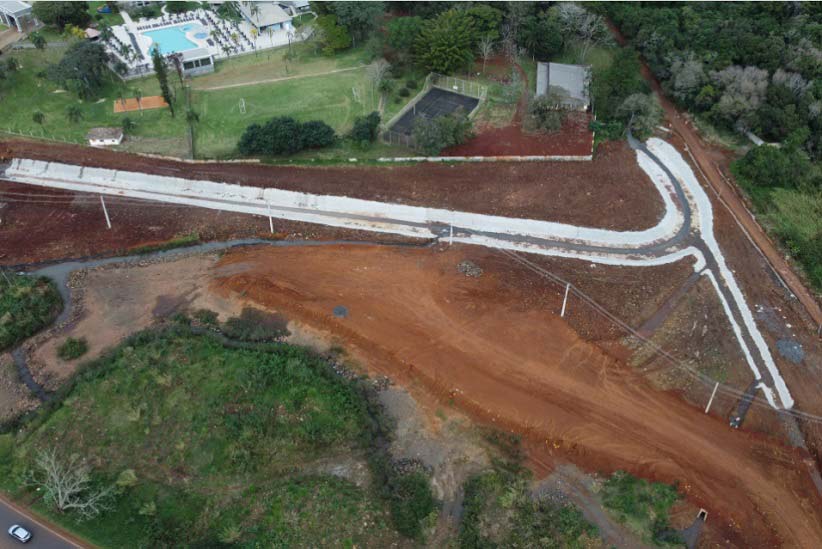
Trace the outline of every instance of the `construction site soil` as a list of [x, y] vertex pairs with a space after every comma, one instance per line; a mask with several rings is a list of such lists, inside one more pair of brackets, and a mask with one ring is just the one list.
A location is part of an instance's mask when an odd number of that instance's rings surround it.
[[[550, 309], [529, 302], [531, 289], [520, 286], [510, 272], [520, 268], [500, 261], [500, 252], [471, 247], [457, 247], [445, 250], [331, 247], [308, 250], [295, 248], [255, 249], [226, 253], [215, 271], [214, 287], [218, 291], [239, 295], [336, 336], [371, 372], [387, 375], [412, 389], [428, 392], [465, 410], [479, 420], [525, 434], [535, 467], [549, 469], [557, 458], [567, 459], [591, 471], [627, 470], [644, 477], [678, 484], [683, 494], [721, 520], [710, 521], [732, 544], [742, 547], [773, 545], [808, 547], [822, 544], [822, 505], [805, 471], [808, 455], [764, 436], [731, 429], [726, 421], [708, 416], [670, 392], [657, 390], [636, 371], [584, 340]], [[456, 266], [467, 258], [485, 271], [479, 278], [465, 277]], [[340, 304], [350, 312], [346, 318], [336, 318], [331, 311]]]
[[0, 142], [0, 161], [21, 157], [124, 170], [322, 194], [506, 216], [548, 220], [561, 223], [617, 230], [642, 230], [653, 226], [663, 216], [663, 203], [646, 174], [638, 166], [634, 152], [623, 142], [605, 144], [591, 162], [483, 163], [448, 165], [424, 163], [405, 166], [351, 167], [324, 167], [278, 166], [242, 163], [186, 163], [84, 147], [29, 141], [16, 140]]

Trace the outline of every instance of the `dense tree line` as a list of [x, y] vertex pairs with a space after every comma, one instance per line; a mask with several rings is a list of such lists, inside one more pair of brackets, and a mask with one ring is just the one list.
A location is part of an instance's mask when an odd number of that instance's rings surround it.
[[620, 3], [606, 4], [601, 7], [642, 54], [668, 94], [682, 106], [696, 113], [704, 113], [714, 125], [737, 131], [752, 131], [767, 141], [782, 142], [797, 130], [808, 129], [803, 147], [811, 157], [819, 161], [822, 155], [822, 5], [817, 3], [743, 3], [692, 3], [669, 6]]

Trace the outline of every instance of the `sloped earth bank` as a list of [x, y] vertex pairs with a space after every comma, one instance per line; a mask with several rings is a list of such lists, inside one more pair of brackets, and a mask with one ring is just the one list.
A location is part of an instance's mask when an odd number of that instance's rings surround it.
[[[0, 162], [17, 157], [172, 176], [331, 195], [513, 217], [539, 219], [580, 226], [617, 230], [641, 230], [654, 226], [663, 216], [663, 203], [648, 178], [637, 163], [635, 154], [625, 142], [606, 144], [592, 162], [492, 163], [449, 165], [420, 164], [406, 166], [306, 167], [219, 163], [191, 164], [76, 146], [17, 141], [0, 142]], [[0, 182], [0, 192], [6, 183]]]
[[[527, 292], [500, 283], [507, 273], [493, 268], [495, 252], [478, 248], [460, 247], [445, 251], [326, 247], [309, 251], [298, 249], [257, 249], [228, 253], [219, 264], [226, 271], [213, 282], [217, 290], [237, 294], [339, 337], [368, 368], [463, 408], [485, 422], [525, 433], [536, 469], [547, 471], [557, 458], [566, 458], [590, 470], [612, 471], [621, 468], [645, 477], [677, 484], [693, 502], [709, 510], [716, 519], [708, 524], [739, 547], [779, 545], [811, 548], [822, 544], [822, 506], [805, 473], [804, 454], [763, 437], [730, 429], [724, 421], [709, 417], [671, 393], [658, 391], [631, 369], [585, 341], [549, 310], [527, 306]], [[480, 278], [464, 277], [455, 268], [466, 257], [486, 270]], [[350, 312], [346, 318], [335, 318], [331, 310], [341, 304]]]

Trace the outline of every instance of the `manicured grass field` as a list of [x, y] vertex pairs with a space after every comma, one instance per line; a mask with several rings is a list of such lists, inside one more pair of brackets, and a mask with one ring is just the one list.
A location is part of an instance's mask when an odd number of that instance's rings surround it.
[[[377, 109], [371, 95], [365, 67], [351, 71], [265, 84], [213, 91], [197, 91], [193, 93], [193, 104], [202, 117], [197, 127], [197, 142], [198, 154], [211, 157], [229, 156], [233, 153], [238, 139], [248, 125], [254, 122], [264, 122], [275, 116], [291, 116], [301, 121], [321, 120], [333, 127], [338, 134], [343, 134], [351, 128], [354, 118]], [[245, 102], [245, 114], [240, 112], [240, 98]], [[355, 90], [361, 102], [356, 101], [353, 90]]]
[[255, 54], [249, 54], [220, 61], [216, 64], [214, 73], [197, 77], [192, 80], [192, 88], [197, 90], [229, 85], [235, 85], [296, 76], [321, 74], [340, 69], [351, 68], [367, 64], [365, 54], [361, 48], [349, 50], [331, 57], [315, 54], [309, 46], [302, 44], [296, 44], [292, 46], [295, 58], [287, 63], [283, 56], [288, 50], [288, 46], [260, 51]]
[[[89, 521], [79, 521], [75, 515], [50, 513], [55, 520], [104, 547], [158, 547], [187, 543], [210, 548], [230, 541], [247, 546], [388, 546], [398, 541], [384, 501], [370, 491], [323, 472], [320, 463], [348, 460], [370, 442], [367, 413], [363, 398], [316, 357], [299, 348], [272, 343], [266, 350], [227, 348], [212, 336], [194, 335], [185, 325], [135, 335], [107, 356], [81, 371], [67, 397], [42, 413], [14, 435], [0, 435], [0, 477], [17, 480], [42, 448], [56, 448], [61, 457], [79, 453], [92, 465], [95, 481], [107, 484], [131, 476], [132, 482], [122, 483], [112, 501], [112, 509]], [[40, 501], [35, 507], [49, 511]], [[17, 485], [18, 496], [26, 491]]]
[[8, 349], [43, 328], [53, 321], [62, 309], [62, 299], [53, 284], [46, 279], [19, 275], [4, 272], [0, 279], [0, 352]]

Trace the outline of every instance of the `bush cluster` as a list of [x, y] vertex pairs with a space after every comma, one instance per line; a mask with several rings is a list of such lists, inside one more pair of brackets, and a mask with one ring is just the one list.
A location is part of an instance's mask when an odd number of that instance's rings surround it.
[[58, 347], [57, 351], [58, 357], [66, 361], [77, 359], [86, 353], [88, 349], [88, 345], [85, 338], [75, 338], [69, 337]]
[[247, 127], [240, 139], [238, 145], [239, 152], [244, 155], [260, 154], [269, 155], [292, 154], [307, 148], [321, 148], [333, 144], [336, 138], [334, 130], [326, 123], [318, 120], [302, 123], [291, 117], [274, 117], [264, 124], [253, 123]]

